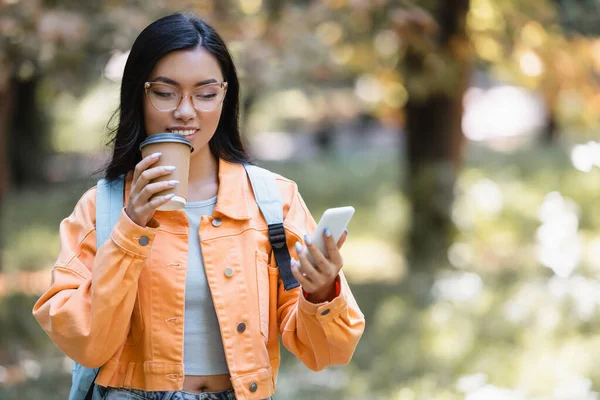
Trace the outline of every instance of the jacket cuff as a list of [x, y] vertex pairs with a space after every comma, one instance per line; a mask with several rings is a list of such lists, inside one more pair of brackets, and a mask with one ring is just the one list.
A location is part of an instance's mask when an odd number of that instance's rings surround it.
[[338, 276], [336, 283], [336, 292], [337, 296], [331, 301], [317, 304], [309, 302], [306, 298], [302, 289], [299, 302], [299, 309], [303, 312], [311, 316], [316, 316], [318, 320], [325, 322], [330, 320], [336, 317], [347, 309], [348, 304], [347, 299], [347, 295], [349, 288], [346, 280]]
[[130, 219], [123, 208], [118, 221], [111, 233], [112, 240], [121, 248], [141, 258], [146, 258], [149, 256], [156, 233], [156, 229], [146, 227], [142, 227], [138, 225]]

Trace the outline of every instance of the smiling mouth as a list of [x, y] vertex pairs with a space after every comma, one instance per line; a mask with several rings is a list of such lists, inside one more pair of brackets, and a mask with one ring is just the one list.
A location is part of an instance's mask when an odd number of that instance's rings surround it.
[[167, 131], [169, 132], [178, 134], [184, 136], [190, 136], [199, 131], [196, 129], [178, 130], [180, 129], [174, 130], [168, 129]]

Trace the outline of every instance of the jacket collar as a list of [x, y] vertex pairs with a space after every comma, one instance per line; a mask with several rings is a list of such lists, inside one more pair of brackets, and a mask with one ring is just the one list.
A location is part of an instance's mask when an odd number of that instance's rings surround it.
[[[228, 162], [220, 158], [218, 175], [219, 181], [219, 186], [217, 196], [217, 203], [215, 207], [215, 214], [220, 214], [232, 219], [243, 220], [250, 219], [248, 206], [249, 206], [251, 198], [249, 181], [244, 167], [240, 164]], [[127, 204], [128, 198], [133, 176], [133, 172], [129, 172], [126, 177], [125, 182], [125, 204]]]
[[217, 197], [217, 203], [215, 207], [215, 212], [222, 214], [230, 218], [242, 220], [250, 219], [249, 212], [250, 196], [249, 189], [249, 181], [244, 166], [240, 164], [231, 163], [219, 158], [219, 170], [218, 174], [219, 180], [219, 185]]

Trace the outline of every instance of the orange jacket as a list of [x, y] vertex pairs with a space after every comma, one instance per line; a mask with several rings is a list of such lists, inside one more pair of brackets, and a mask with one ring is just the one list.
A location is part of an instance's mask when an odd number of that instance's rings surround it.
[[[47, 334], [65, 354], [86, 367], [102, 367], [95, 383], [100, 385], [155, 391], [174, 391], [182, 389], [184, 377], [183, 354], [185, 285], [189, 226], [184, 210], [155, 213], [152, 227], [141, 227], [131, 221], [123, 210], [108, 242], [96, 249], [95, 214], [96, 187], [83, 194], [73, 213], [60, 224], [60, 254], [53, 270], [51, 286], [34, 305], [33, 314]], [[300, 287], [286, 292], [270, 252], [266, 224], [257, 205], [243, 166], [220, 160], [218, 200], [213, 215], [202, 217], [199, 230], [205, 269], [219, 323], [232, 384], [238, 399], [262, 399], [273, 395], [280, 361], [278, 337], [281, 333], [284, 346], [299, 358], [309, 369], [320, 370], [329, 365], [348, 363], [363, 332], [365, 320], [341, 272], [339, 278], [340, 294], [330, 302], [315, 305], [305, 299]], [[290, 254], [295, 254], [294, 244], [315, 229], [315, 223], [299, 194], [295, 183], [280, 176], [275, 176], [284, 200], [284, 222]], [[125, 205], [132, 177], [129, 173], [125, 189]]]

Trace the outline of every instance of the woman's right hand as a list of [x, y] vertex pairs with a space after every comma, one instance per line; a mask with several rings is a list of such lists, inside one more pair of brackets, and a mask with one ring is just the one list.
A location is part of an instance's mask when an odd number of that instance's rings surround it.
[[146, 227], [148, 223], [152, 218], [157, 208], [167, 203], [174, 195], [158, 196], [149, 201], [154, 194], [174, 187], [180, 182], [176, 181], [165, 181], [154, 183], [149, 183], [154, 179], [172, 173], [176, 167], [163, 166], [150, 168], [160, 157], [161, 153], [155, 153], [144, 158], [137, 164], [135, 168], [128, 201], [125, 211], [129, 218], [139, 226]]

